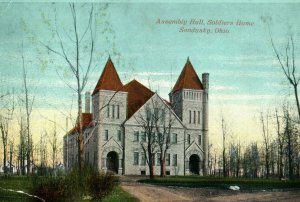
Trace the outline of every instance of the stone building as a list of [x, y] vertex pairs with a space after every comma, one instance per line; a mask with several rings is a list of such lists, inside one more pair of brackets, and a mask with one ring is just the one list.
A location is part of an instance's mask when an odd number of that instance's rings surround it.
[[[126, 175], [149, 175], [149, 170], [147, 164], [147, 151], [143, 149], [148, 139], [149, 134], [153, 134], [154, 140], [153, 149], [154, 161], [154, 172], [156, 175], [160, 174], [160, 163], [159, 159], [160, 153], [157, 144], [162, 135], [159, 131], [168, 131], [166, 138], [169, 148], [166, 153], [165, 165], [167, 175], [178, 175], [203, 174], [206, 172], [208, 155], [208, 103], [209, 73], [202, 73], [202, 83], [188, 58], [187, 61], [177, 81], [169, 95], [170, 101], [166, 101], [157, 94], [135, 80], [123, 85], [111, 59], [109, 58], [106, 64], [95, 88], [92, 94], [86, 93], [85, 111], [82, 115], [84, 134], [84, 159], [86, 163], [94, 165], [100, 169], [105, 171], [110, 170], [116, 173]], [[64, 136], [64, 163], [66, 168], [70, 168], [77, 162], [78, 156], [77, 142], [78, 136], [78, 128], [74, 127], [69, 133]], [[157, 129], [150, 133], [147, 133], [149, 125], [153, 124], [149, 117], [157, 117], [156, 125], [152, 127]], [[164, 130], [167, 125], [169, 130]]]

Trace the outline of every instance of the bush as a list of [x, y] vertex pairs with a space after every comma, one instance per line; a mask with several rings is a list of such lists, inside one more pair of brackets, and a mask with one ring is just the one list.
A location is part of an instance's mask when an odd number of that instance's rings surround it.
[[51, 201], [55, 202], [66, 201], [69, 197], [70, 196], [68, 192], [69, 187], [68, 186], [65, 182], [65, 178], [35, 178], [32, 188], [30, 191], [31, 194], [38, 196], [47, 201]]
[[30, 191], [30, 193], [48, 201], [52, 201], [56, 202], [63, 201], [72, 201], [76, 200], [81, 199], [85, 196], [90, 196], [96, 201], [100, 200], [111, 192], [117, 179], [110, 173], [100, 173], [99, 171], [92, 167], [85, 166], [82, 171], [80, 175], [79, 174], [78, 169], [72, 169], [69, 173], [64, 176], [58, 177], [47, 177], [49, 178], [41, 177], [36, 177], [33, 179], [32, 188]]
[[88, 187], [88, 190], [94, 201], [101, 201], [102, 198], [106, 196], [113, 190], [116, 180], [116, 178], [111, 174], [113, 173], [104, 173], [96, 172], [98, 173], [93, 173], [93, 174], [89, 176], [87, 183]]

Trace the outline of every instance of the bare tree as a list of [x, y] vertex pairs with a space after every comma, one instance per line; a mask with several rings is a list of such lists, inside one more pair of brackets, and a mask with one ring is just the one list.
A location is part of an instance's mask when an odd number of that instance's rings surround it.
[[264, 116], [263, 112], [260, 113], [260, 118], [262, 129], [263, 142], [264, 146], [265, 156], [265, 163], [266, 173], [266, 177], [268, 180], [270, 173], [270, 140], [269, 123], [269, 117], [268, 113]]
[[[154, 113], [153, 115], [157, 121], [153, 123], [155, 123], [155, 131], [157, 135], [158, 139], [158, 146], [160, 154], [160, 174], [161, 178], [166, 176], [166, 158], [168, 154], [167, 153], [171, 145], [171, 130], [173, 126], [175, 120], [175, 116], [173, 115], [172, 110], [170, 107], [165, 104], [163, 107], [155, 106], [154, 107]], [[169, 159], [169, 163], [170, 161], [170, 157], [168, 157]]]
[[223, 168], [223, 176], [226, 177], [227, 177], [227, 171], [226, 167], [227, 169], [226, 152], [226, 139], [229, 134], [229, 131], [227, 122], [226, 122], [223, 113], [221, 116], [221, 125], [222, 137], [222, 141], [223, 149], [222, 147]]
[[281, 131], [281, 124], [279, 118], [278, 111], [276, 108], [275, 112], [276, 122], [277, 139], [278, 145], [278, 175], [279, 179], [282, 179], [283, 177], [283, 171], [284, 163], [283, 165], [284, 149], [284, 135]]
[[14, 97], [9, 96], [7, 100], [4, 101], [2, 100], [4, 97], [1, 98], [1, 101], [3, 101], [3, 107], [2, 111], [0, 115], [0, 126], [1, 136], [3, 147], [3, 159], [4, 173], [7, 173], [7, 167], [6, 169], [7, 163], [7, 151], [9, 132], [9, 128], [11, 124], [13, 118], [14, 108], [15, 108]]
[[23, 80], [24, 94], [24, 98], [21, 99], [22, 103], [23, 102], [25, 109], [25, 116], [26, 122], [25, 120], [26, 125], [25, 132], [26, 130], [27, 146], [26, 150], [27, 170], [28, 175], [31, 171], [31, 166], [33, 159], [33, 152], [32, 147], [33, 149], [31, 130], [30, 125], [32, 109], [34, 101], [34, 97], [32, 98], [29, 97], [28, 80], [27, 75], [27, 71], [25, 65], [25, 61], [23, 47], [23, 42], [22, 45], [22, 72]]
[[[71, 38], [73, 43], [73, 47], [75, 51], [75, 58], [72, 57], [67, 54], [66, 43], [62, 38], [57, 26], [57, 20], [55, 15], [55, 29], [56, 35], [59, 41], [59, 45], [61, 50], [56, 50], [48, 45], [43, 43], [47, 50], [62, 58], [67, 63], [68, 67], [72, 73], [76, 82], [76, 87], [71, 86], [70, 84], [65, 82], [77, 95], [77, 116], [76, 123], [79, 127], [78, 144], [78, 167], [80, 172], [84, 164], [83, 160], [84, 150], [83, 137], [82, 112], [82, 93], [87, 83], [92, 63], [94, 52], [95, 34], [93, 30], [93, 19], [94, 9], [93, 4], [89, 10], [89, 16], [86, 28], [81, 33], [78, 27], [79, 22], [79, 18], [77, 15], [77, 11], [75, 3], [69, 3], [69, 5], [72, 17], [72, 22], [74, 38]], [[83, 46], [89, 46], [89, 51], [88, 62], [83, 67], [83, 60], [81, 54], [83, 54]], [[81, 44], [81, 42], [85, 37], [89, 37], [89, 43]], [[70, 37], [69, 35], [66, 36]]]
[[274, 41], [271, 34], [269, 28], [269, 30], [271, 41], [272, 46], [278, 61], [283, 72], [286, 78], [292, 87], [294, 92], [295, 99], [298, 113], [298, 118], [300, 122], [300, 107], [298, 93], [298, 85], [300, 80], [300, 76], [299, 75], [296, 71], [295, 58], [295, 46], [292, 34], [288, 38], [287, 43], [285, 47], [284, 53], [282, 54], [278, 51], [274, 43]]
[[154, 115], [152, 112], [153, 107], [149, 105], [151, 104], [147, 104], [145, 107], [145, 115], [143, 114], [138, 114], [138, 117], [136, 117], [136, 121], [142, 126], [144, 133], [141, 139], [140, 143], [144, 153], [144, 158], [145, 158], [148, 165], [149, 170], [150, 174], [150, 179], [154, 179], [154, 161], [155, 161], [154, 157], [157, 146], [157, 137], [155, 132], [157, 123], [159, 121], [159, 117]]

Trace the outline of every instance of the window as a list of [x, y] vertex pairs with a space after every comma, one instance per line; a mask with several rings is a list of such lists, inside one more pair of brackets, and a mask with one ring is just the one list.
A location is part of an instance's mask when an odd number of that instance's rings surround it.
[[200, 146], [202, 143], [202, 138], [200, 134], [198, 138], [200, 138], [198, 140]]
[[161, 114], [161, 118], [160, 116], [161, 120], [162, 124], [165, 120], [165, 115], [166, 113], [164, 109], [163, 109]]
[[110, 107], [108, 103], [107, 108], [107, 118], [111, 117], [110, 116]]
[[192, 117], [191, 119], [192, 113], [190, 109], [189, 111], [189, 123], [191, 123], [191, 121]]
[[97, 138], [96, 134], [94, 134], [93, 137], [93, 142], [96, 142]]
[[190, 134], [187, 134], [187, 144], [190, 145]]
[[151, 110], [148, 106], [146, 109], [146, 117], [148, 121], [151, 119]]
[[159, 114], [159, 109], [158, 108], [154, 108], [154, 114], [155, 118], [158, 118]]
[[167, 153], [166, 156], [166, 166], [170, 166], [170, 154]]
[[146, 133], [145, 132], [141, 132], [141, 139], [144, 143], [146, 140]]
[[193, 120], [194, 125], [196, 122], [196, 111], [193, 111], [193, 116], [194, 114]]
[[115, 116], [115, 105], [112, 105], [112, 118], [116, 117]]
[[139, 140], [139, 133], [140, 132], [136, 131], [134, 133], [134, 142], [138, 142]]
[[200, 115], [201, 115], [200, 111], [198, 111], [198, 124], [200, 124]]
[[160, 155], [162, 154], [158, 153], [157, 154], [157, 166], [160, 166], [161, 165], [160, 160]]
[[115, 118], [119, 119], [120, 112], [119, 109], [120, 111], [120, 106], [119, 105], [115, 106], [117, 107], [117, 117]]
[[177, 166], [177, 154], [173, 154], [173, 166]]
[[145, 153], [141, 153], [141, 165], [144, 165], [142, 166], [146, 165], [146, 158]]
[[175, 132], [172, 137], [172, 143], [177, 143], [177, 134]]
[[139, 153], [138, 152], [134, 152], [134, 163], [133, 161], [134, 165], [138, 165], [139, 163]]
[[118, 130], [118, 135], [117, 133], [118, 136], [117, 137], [118, 141], [121, 141], [121, 130]]
[[105, 135], [104, 140], [107, 141], [108, 139], [108, 130], [105, 130]]
[[141, 173], [141, 175], [146, 175], [146, 171], [144, 170], [142, 170]]

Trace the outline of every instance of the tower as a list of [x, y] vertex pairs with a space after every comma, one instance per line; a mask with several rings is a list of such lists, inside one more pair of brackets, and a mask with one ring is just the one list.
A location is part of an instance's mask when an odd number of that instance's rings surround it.
[[205, 72], [202, 76], [202, 83], [200, 80], [191, 62], [188, 58], [186, 63], [174, 87], [169, 95], [172, 107], [177, 115], [185, 126], [186, 127], [185, 138], [185, 145], [184, 143], [185, 151], [185, 163], [184, 161], [186, 174], [199, 174], [206, 173], [206, 170], [208, 158], [208, 84], [209, 74]]

